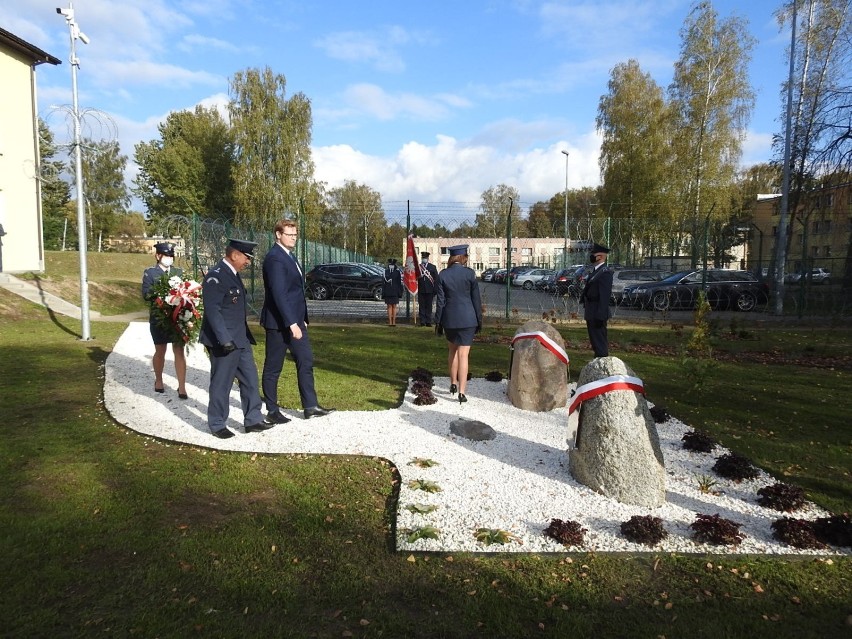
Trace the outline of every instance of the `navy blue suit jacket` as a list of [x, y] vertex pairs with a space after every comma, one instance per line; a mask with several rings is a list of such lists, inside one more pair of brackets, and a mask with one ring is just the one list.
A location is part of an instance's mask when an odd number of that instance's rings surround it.
[[308, 311], [305, 297], [303, 277], [294, 259], [290, 257], [280, 245], [276, 243], [270, 249], [265, 256], [262, 267], [265, 297], [259, 323], [266, 329], [286, 331], [293, 324], [308, 324]]
[[593, 271], [588, 278], [582, 294], [582, 300], [584, 304], [584, 319], [588, 321], [597, 320], [606, 322], [609, 318], [609, 303], [612, 291], [613, 273], [605, 264]]
[[446, 328], [455, 329], [482, 326], [482, 309], [480, 293], [477, 279], [474, 270], [457, 263], [441, 271], [438, 278], [435, 322]]
[[204, 314], [199, 341], [203, 345], [216, 349], [229, 342], [233, 342], [239, 348], [245, 348], [256, 342], [247, 324], [247, 300], [246, 291], [239, 276], [233, 272], [225, 260], [221, 261], [207, 273], [202, 284], [202, 290], [204, 305]]

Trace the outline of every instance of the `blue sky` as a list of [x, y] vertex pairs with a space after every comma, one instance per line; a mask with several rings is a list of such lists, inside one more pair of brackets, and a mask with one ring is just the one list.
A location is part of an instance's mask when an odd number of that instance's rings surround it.
[[[78, 43], [80, 108], [98, 109], [109, 115], [108, 126], [91, 131], [95, 137], [115, 135], [132, 162], [133, 144], [157, 138], [156, 127], [171, 112], [199, 105], [225, 105], [230, 76], [248, 67], [267, 67], [287, 77], [287, 93], [303, 92], [313, 107], [313, 153], [317, 178], [334, 188], [350, 178], [375, 188], [387, 200], [478, 202], [483, 191], [502, 182], [517, 188], [524, 204], [547, 199], [565, 187], [567, 149], [569, 188], [599, 184], [596, 111], [614, 65], [635, 57], [663, 88], [670, 84], [680, 45], [679, 32], [692, 4], [687, 0], [424, 0], [420, 2], [356, 1], [173, 0], [79, 0], [73, 4], [78, 24], [91, 44]], [[769, 160], [772, 135], [780, 132], [780, 87], [788, 69], [784, 51], [790, 36], [779, 31], [773, 15], [781, 0], [718, 0], [712, 3], [722, 18], [735, 15], [748, 19], [749, 32], [757, 39], [749, 75], [757, 100], [744, 149], [744, 165]], [[68, 7], [68, 0], [18, 0], [0, 5], [0, 26], [64, 61], [62, 65], [38, 67], [39, 110], [61, 139], [67, 136], [67, 115], [50, 107], [71, 102], [68, 28], [55, 7]]]

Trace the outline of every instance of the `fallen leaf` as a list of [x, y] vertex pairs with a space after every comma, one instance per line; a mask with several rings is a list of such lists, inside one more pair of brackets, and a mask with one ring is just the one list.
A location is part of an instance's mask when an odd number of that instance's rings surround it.
[[416, 558], [412, 555], [409, 555], [407, 559], [407, 561], [411, 563], [415, 563], [416, 562]]
[[761, 585], [757, 583], [753, 582], [753, 588], [754, 592], [759, 593], [763, 593], [764, 591]]
[[791, 602], [797, 605], [801, 605], [801, 601], [799, 597], [795, 596], [794, 596], [790, 598], [790, 600]]
[[673, 603], [671, 602], [667, 602], [664, 607], [666, 610], [670, 610], [673, 606]]
[[361, 619], [359, 622], [361, 626], [366, 626], [370, 624], [370, 622], [369, 621], [365, 619]]

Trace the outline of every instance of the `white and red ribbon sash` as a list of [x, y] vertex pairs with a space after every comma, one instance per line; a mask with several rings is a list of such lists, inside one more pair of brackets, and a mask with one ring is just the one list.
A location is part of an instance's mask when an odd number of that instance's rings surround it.
[[645, 394], [644, 385], [642, 381], [636, 377], [621, 375], [614, 375], [592, 382], [585, 384], [577, 389], [569, 407], [569, 415], [579, 408], [582, 402], [602, 394], [617, 390], [628, 390]]
[[565, 350], [561, 347], [551, 338], [543, 332], [537, 331], [532, 332], [519, 333], [514, 336], [510, 345], [514, 346], [516, 342], [522, 339], [536, 339], [548, 350], [552, 352], [562, 362], [567, 365], [569, 364], [569, 358]]

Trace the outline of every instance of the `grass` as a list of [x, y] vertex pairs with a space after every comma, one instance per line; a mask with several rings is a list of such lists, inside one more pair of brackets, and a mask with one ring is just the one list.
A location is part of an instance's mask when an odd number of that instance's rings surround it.
[[[0, 449], [0, 551], [2, 558], [0, 613], [4, 636], [275, 637], [840, 637], [849, 632], [852, 561], [848, 558], [721, 557], [647, 553], [629, 556], [581, 553], [554, 555], [397, 554], [391, 547], [397, 473], [382, 459], [315, 455], [249, 455], [171, 444], [136, 435], [113, 422], [102, 406], [103, 363], [125, 325], [96, 322], [93, 342], [75, 340], [77, 322], [67, 318], [50, 319], [26, 302], [6, 301], [0, 311], [2, 445]], [[834, 328], [830, 343], [814, 328], [749, 326], [757, 339], [733, 341], [717, 336], [713, 343], [722, 359], [710, 385], [701, 396], [683, 393], [675, 349], [685, 340], [668, 326], [612, 328], [613, 353], [626, 361], [646, 383], [650, 399], [787, 482], [804, 486], [809, 498], [834, 511], [850, 511], [849, 364], [825, 365], [852, 352], [849, 329]], [[443, 374], [446, 349], [427, 331], [399, 329], [391, 342], [381, 326], [322, 325], [312, 327], [318, 385], [326, 402], [344, 409], [384, 409], [399, 403], [408, 373], [417, 365]], [[474, 346], [471, 372], [478, 377], [509, 365], [505, 339], [515, 328], [488, 326], [484, 332], [494, 342]], [[566, 327], [574, 377], [591, 356], [582, 328]], [[286, 384], [281, 389], [287, 402], [295, 403], [295, 389]], [[134, 268], [125, 277], [129, 287], [142, 271]], [[105, 268], [102, 273], [121, 282], [115, 269]]]

